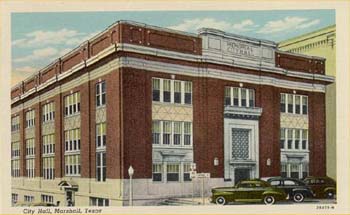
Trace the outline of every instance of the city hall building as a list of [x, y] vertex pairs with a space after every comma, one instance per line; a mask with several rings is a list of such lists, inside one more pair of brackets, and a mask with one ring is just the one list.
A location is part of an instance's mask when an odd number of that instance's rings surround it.
[[[119, 21], [73, 50], [11, 89], [12, 109], [12, 131], [11, 154], [12, 198], [14, 202], [55, 202], [60, 201], [60, 205], [91, 206], [116, 206], [129, 204], [129, 167], [133, 166], [133, 205], [147, 205], [165, 198], [191, 196], [192, 186], [190, 175], [191, 164], [195, 163], [197, 173], [210, 173], [210, 178], [205, 181], [206, 196], [211, 187], [232, 185], [243, 179], [276, 176], [302, 178], [308, 175], [321, 176], [326, 175], [325, 126], [325, 90], [327, 85], [334, 82], [334, 78], [325, 75], [325, 62], [324, 58], [289, 53], [278, 50], [274, 42], [245, 37], [208, 28], [200, 29], [197, 35], [128, 21]], [[199, 195], [200, 187], [194, 178], [194, 192]]]

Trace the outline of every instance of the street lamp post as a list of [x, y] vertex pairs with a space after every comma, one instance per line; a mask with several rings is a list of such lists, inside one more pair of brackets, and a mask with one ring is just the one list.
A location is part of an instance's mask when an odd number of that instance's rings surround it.
[[132, 166], [130, 164], [129, 170], [128, 168], [129, 179], [130, 177], [129, 186], [129, 206], [132, 206], [133, 204], [133, 196], [132, 177], [134, 173], [134, 170]]

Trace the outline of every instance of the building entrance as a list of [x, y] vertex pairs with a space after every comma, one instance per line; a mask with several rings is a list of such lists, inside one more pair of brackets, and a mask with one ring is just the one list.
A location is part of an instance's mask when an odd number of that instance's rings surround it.
[[252, 178], [250, 176], [251, 170], [247, 168], [237, 168], [233, 171], [235, 172], [234, 175], [235, 176], [234, 179], [235, 184], [237, 184], [239, 181], [248, 179]]

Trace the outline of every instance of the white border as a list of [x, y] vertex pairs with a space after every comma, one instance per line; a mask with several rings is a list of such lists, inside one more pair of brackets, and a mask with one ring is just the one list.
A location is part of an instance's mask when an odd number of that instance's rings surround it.
[[[249, 207], [246, 205], [238, 205], [231, 207], [201, 206], [191, 207], [161, 207], [109, 208], [103, 209], [103, 213], [123, 213], [134, 214], [138, 213], [151, 214], [158, 213], [169, 214], [187, 214], [191, 213], [204, 214], [214, 213], [227, 214], [237, 213], [244, 214], [250, 214], [254, 213], [259, 214], [268, 212], [269, 214], [282, 213], [332, 214], [339, 213], [349, 213], [349, 195], [350, 191], [349, 186], [349, 151], [350, 131], [349, 126], [350, 112], [349, 91], [350, 93], [349, 58], [349, 11], [350, 9], [349, 2], [343, 1], [324, 1], [316, 3], [313, 1], [282, 1], [278, 2], [274, 1], [250, 1], [246, 3], [238, 2], [219, 1], [211, 2], [192, 2], [178, 1], [164, 4], [158, 1], [143, 2], [113, 2], [109, 1], [102, 4], [101, 1], [91, 2], [83, 2], [73, 1], [68, 3], [60, 1], [46, 2], [1, 2], [1, 25], [2, 29], [1, 40], [1, 51], [0, 55], [1, 63], [0, 72], [2, 72], [0, 80], [0, 84], [2, 88], [0, 91], [0, 98], [1, 108], [0, 117], [4, 126], [0, 126], [2, 141], [1, 147], [3, 160], [10, 160], [10, 156], [8, 152], [10, 148], [10, 137], [10, 129], [6, 129], [10, 124], [10, 73], [11, 69], [10, 62], [11, 53], [10, 40], [10, 12], [27, 12], [68, 11], [109, 11], [118, 10], [122, 11], [131, 10], [226, 10], [243, 10], [306, 9], [336, 9], [337, 33], [337, 127], [337, 158], [338, 164], [337, 168], [338, 176], [337, 181], [339, 186], [337, 195], [338, 201], [335, 210], [316, 210], [316, 205], [299, 205], [295, 206], [285, 205], [277, 205], [270, 207], [263, 205], [256, 205]], [[11, 193], [9, 173], [5, 169], [9, 169], [9, 162], [1, 162], [1, 193]], [[0, 202], [1, 213], [22, 213], [22, 208], [9, 208], [11, 196], [7, 196], [3, 195]]]

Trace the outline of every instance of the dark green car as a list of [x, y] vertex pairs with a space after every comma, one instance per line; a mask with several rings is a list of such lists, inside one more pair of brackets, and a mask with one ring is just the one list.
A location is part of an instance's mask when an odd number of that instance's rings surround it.
[[239, 182], [236, 186], [230, 187], [220, 187], [212, 189], [212, 193], [211, 202], [221, 205], [224, 205], [230, 202], [262, 202], [269, 205], [273, 204], [277, 201], [287, 200], [287, 195], [282, 189], [273, 187], [268, 183], [264, 181], [257, 179], [251, 180], [244, 180]]

